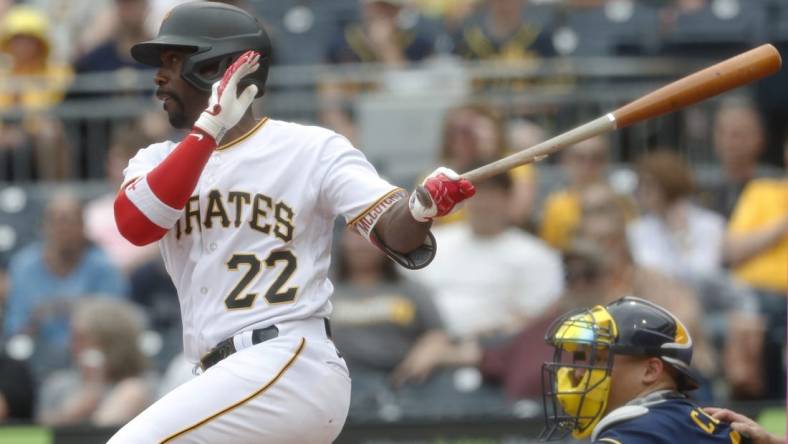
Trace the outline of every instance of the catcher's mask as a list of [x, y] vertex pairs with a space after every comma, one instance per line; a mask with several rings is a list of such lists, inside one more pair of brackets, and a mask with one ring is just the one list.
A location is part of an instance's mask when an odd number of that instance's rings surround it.
[[692, 341], [684, 325], [671, 313], [655, 304], [638, 298], [626, 297], [606, 305], [572, 311], [560, 317], [547, 329], [545, 340], [555, 348], [553, 361], [544, 363], [542, 369], [542, 376], [545, 428], [540, 436], [541, 440], [562, 439], [570, 432], [575, 439], [588, 438], [607, 410], [614, 356], [618, 354], [634, 356], [658, 357], [673, 368], [678, 391], [686, 391], [698, 388], [697, 375], [690, 367], [692, 351]]

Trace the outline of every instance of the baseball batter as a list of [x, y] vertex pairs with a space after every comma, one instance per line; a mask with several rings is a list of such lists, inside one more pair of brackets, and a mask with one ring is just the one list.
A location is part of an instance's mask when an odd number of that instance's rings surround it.
[[201, 374], [162, 398], [119, 431], [110, 443], [321, 443], [334, 441], [346, 420], [351, 382], [344, 362], [331, 340], [329, 322], [332, 285], [328, 278], [333, 222], [340, 214], [351, 227], [408, 269], [426, 266], [435, 254], [434, 239], [429, 232], [432, 218], [449, 213], [456, 203], [473, 195], [473, 186], [450, 170], [438, 169], [411, 196], [380, 178], [364, 156], [343, 137], [326, 129], [253, 116], [249, 105], [264, 92], [271, 50], [269, 39], [259, 21], [241, 9], [219, 3], [194, 2], [175, 7], [163, 21], [157, 38], [135, 45], [130, 52], [136, 60], [159, 68], [154, 81], [172, 126], [192, 130], [181, 142], [161, 142], [140, 150], [125, 170], [125, 182], [115, 201], [115, 214], [120, 233], [138, 246], [158, 241], [169, 274], [177, 288], [182, 311], [184, 350]]

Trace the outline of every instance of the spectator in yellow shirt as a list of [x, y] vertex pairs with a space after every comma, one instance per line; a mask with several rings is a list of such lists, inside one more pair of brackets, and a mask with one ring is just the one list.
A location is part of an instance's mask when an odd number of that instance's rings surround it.
[[560, 160], [561, 169], [565, 177], [565, 187], [549, 194], [545, 201], [542, 214], [542, 219], [539, 235], [553, 247], [563, 250], [567, 248], [575, 230], [580, 222], [581, 210], [579, 195], [582, 190], [590, 185], [606, 181], [605, 174], [608, 163], [609, 142], [607, 138], [600, 136], [579, 143], [569, 148], [562, 153]]
[[71, 79], [70, 67], [49, 62], [50, 42], [48, 37], [49, 25], [45, 16], [38, 10], [25, 6], [15, 6], [3, 17], [0, 26], [0, 50], [9, 60], [9, 68], [1, 70], [0, 101], [0, 110], [18, 106], [28, 109], [42, 109], [56, 104], [62, 100], [67, 86]]
[[734, 268], [734, 274], [742, 281], [759, 290], [783, 294], [788, 288], [788, 179], [755, 179], [746, 187], [737, 203], [729, 225], [725, 248], [725, 258]]
[[0, 67], [0, 112], [15, 109], [22, 110], [21, 118], [5, 118], [0, 121], [0, 150], [3, 164], [15, 167], [0, 170], [0, 179], [61, 179], [68, 175], [67, 160], [69, 156], [62, 125], [60, 121], [46, 114], [46, 110], [60, 102], [72, 77], [71, 67], [51, 62], [50, 57], [49, 23], [42, 12], [27, 6], [13, 6], [0, 20], [0, 57], [5, 57], [7, 63]]
[[[778, 179], [753, 179], [744, 189], [736, 205], [730, 221], [723, 249], [723, 257], [732, 268], [735, 277], [752, 287], [758, 293], [761, 312], [767, 319], [766, 335], [764, 341], [765, 394], [785, 393], [785, 361], [782, 357], [786, 342], [786, 292], [788, 288], [788, 178]], [[788, 140], [784, 145], [784, 164], [788, 169]]]

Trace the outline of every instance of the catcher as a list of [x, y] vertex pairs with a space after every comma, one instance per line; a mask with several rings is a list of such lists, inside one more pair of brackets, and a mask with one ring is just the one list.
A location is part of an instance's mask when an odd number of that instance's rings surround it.
[[681, 321], [665, 309], [651, 302], [633, 297], [626, 297], [605, 305], [570, 312], [557, 319], [547, 331], [546, 341], [555, 348], [553, 361], [543, 364], [543, 390], [546, 426], [541, 436], [542, 441], [562, 438], [571, 433], [575, 439], [590, 438], [593, 443], [620, 444], [674, 444], [679, 437], [682, 443], [714, 444], [719, 443], [737, 444], [746, 442], [738, 431], [707, 413], [688, 399], [686, 392], [698, 388], [698, 379], [690, 365], [693, 347], [692, 339]]

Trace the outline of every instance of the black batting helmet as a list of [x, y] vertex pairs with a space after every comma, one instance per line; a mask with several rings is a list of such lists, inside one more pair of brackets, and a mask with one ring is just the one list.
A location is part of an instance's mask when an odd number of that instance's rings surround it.
[[241, 84], [252, 83], [258, 87], [258, 97], [263, 94], [271, 58], [271, 45], [269, 37], [259, 20], [240, 8], [218, 2], [194, 1], [174, 7], [167, 15], [161, 24], [158, 34], [154, 39], [136, 44], [131, 49], [131, 56], [141, 63], [152, 66], [161, 66], [160, 53], [164, 50], [174, 48], [185, 49], [191, 52], [184, 61], [181, 74], [182, 78], [198, 89], [209, 92], [213, 83], [221, 77], [226, 69], [235, 59], [247, 50], [255, 50], [261, 54], [259, 69], [247, 77]]

